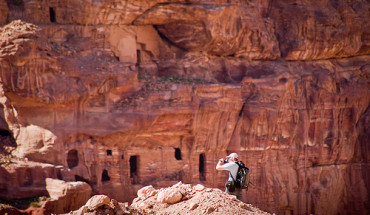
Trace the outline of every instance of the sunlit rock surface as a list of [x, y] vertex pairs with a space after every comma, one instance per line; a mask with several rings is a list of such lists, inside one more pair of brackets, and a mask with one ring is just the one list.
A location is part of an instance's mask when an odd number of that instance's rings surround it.
[[[243, 191], [243, 200], [271, 213], [369, 214], [369, 148], [370, 92], [369, 3], [365, 1], [284, 1], [122, 1], [41, 1], [33, 0], [0, 2], [0, 23], [10, 23], [0, 28], [0, 55], [1, 99], [0, 124], [2, 140], [13, 138], [17, 145], [10, 158], [1, 167], [0, 198], [19, 198], [46, 193], [45, 178], [57, 178], [67, 181], [83, 181], [89, 183], [94, 193], [105, 194], [120, 201], [132, 201], [138, 190], [144, 186], [165, 187], [180, 181], [223, 189], [228, 174], [214, 170], [218, 159], [235, 151], [251, 170], [252, 185], [247, 192]], [[50, 170], [36, 173], [43, 165], [50, 165]], [[21, 177], [26, 170], [26, 178]]]

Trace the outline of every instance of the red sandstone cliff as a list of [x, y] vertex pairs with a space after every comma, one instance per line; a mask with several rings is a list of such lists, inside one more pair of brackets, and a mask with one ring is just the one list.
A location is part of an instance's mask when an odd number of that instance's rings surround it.
[[[46, 194], [45, 179], [49, 177], [67, 181], [82, 180], [89, 183], [95, 193], [106, 194], [120, 201], [131, 201], [136, 195], [136, 191], [145, 185], [168, 186], [180, 180], [186, 183], [201, 183], [210, 187], [222, 188], [227, 174], [215, 170], [216, 161], [234, 150], [251, 170], [253, 187], [243, 194], [243, 200], [272, 213], [357, 214], [369, 214], [369, 156], [370, 48], [369, 3], [365, 1], [260, 1], [207, 1], [203, 0], [185, 1], [86, 1], [83, 5], [80, 1], [0, 0], [0, 23], [5, 24], [0, 30], [0, 56], [1, 98], [0, 124], [3, 155], [8, 157], [0, 166], [0, 197], [8, 199]], [[11, 157], [8, 153], [14, 142], [18, 144]]]

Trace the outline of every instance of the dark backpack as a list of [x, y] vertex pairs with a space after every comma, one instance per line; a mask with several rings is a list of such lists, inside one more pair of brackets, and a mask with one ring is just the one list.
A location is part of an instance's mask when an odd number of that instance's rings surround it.
[[239, 161], [235, 163], [237, 163], [239, 167], [238, 170], [236, 180], [234, 178], [235, 186], [235, 187], [248, 190], [248, 188], [250, 181], [250, 172], [248, 167], [246, 167], [244, 163], [240, 161]]

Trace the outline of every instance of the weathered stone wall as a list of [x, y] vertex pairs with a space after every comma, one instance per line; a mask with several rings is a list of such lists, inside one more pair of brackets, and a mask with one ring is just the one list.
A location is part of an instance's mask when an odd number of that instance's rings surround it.
[[[214, 170], [218, 159], [235, 151], [251, 170], [252, 184], [248, 192], [243, 191], [243, 200], [271, 212], [301, 214], [369, 213], [369, 149], [368, 144], [370, 88], [369, 71], [369, 3], [365, 1], [245, 1], [86, 1], [40, 1], [36, 0], [0, 1], [0, 24], [20, 18], [0, 30], [1, 124], [1, 128], [12, 133], [18, 146], [13, 155], [24, 159], [63, 166], [63, 171], [51, 174], [32, 174], [32, 181], [42, 181], [36, 184], [17, 180], [1, 180], [2, 197], [9, 198], [29, 196], [47, 192], [44, 181], [46, 177], [59, 178], [68, 181], [81, 180], [90, 184], [95, 193], [101, 193], [122, 201], [131, 201], [136, 195], [136, 191], [145, 185], [168, 186], [180, 180], [186, 183], [202, 183], [208, 186], [223, 188], [227, 174]], [[17, 177], [23, 174], [23, 167], [14, 165], [1, 167], [2, 178]], [[23, 192], [25, 182], [31, 191]], [[13, 187], [11, 192], [4, 187]]]

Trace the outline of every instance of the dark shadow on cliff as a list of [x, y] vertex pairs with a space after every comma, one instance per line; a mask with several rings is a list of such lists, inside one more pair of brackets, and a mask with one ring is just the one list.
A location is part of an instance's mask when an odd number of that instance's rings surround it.
[[10, 161], [11, 158], [3, 158], [6, 156], [9, 156], [14, 149], [15, 149], [17, 145], [12, 133], [9, 131], [8, 124], [6, 123], [4, 114], [3, 109], [3, 105], [0, 104], [0, 163], [3, 163], [5, 159], [5, 161]]

